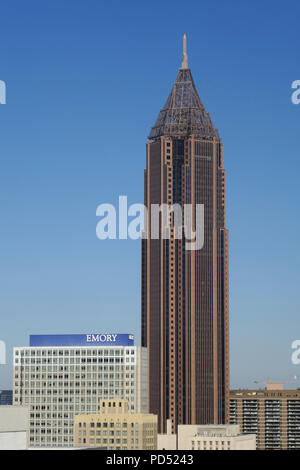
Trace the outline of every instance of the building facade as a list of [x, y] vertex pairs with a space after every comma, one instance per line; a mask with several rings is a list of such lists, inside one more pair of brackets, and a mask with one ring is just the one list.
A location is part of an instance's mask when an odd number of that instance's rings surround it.
[[0, 406], [7, 405], [12, 405], [13, 403], [13, 391], [11, 390], [0, 390]]
[[99, 413], [95, 414], [81, 414], [75, 416], [75, 445], [79, 447], [99, 447], [104, 450], [153, 450], [157, 449], [157, 416], [151, 414], [141, 413], [132, 413], [129, 409], [129, 403], [125, 400], [100, 400]]
[[178, 450], [191, 450], [214, 451], [218, 450], [223, 451], [227, 451], [256, 450], [256, 438], [255, 434], [241, 434], [239, 426], [225, 425], [190, 426], [180, 425], [178, 428]]
[[171, 429], [165, 434], [158, 434], [158, 450], [189, 450], [210, 451], [214, 451], [218, 450], [222, 451], [247, 450], [256, 450], [256, 438], [255, 434], [241, 434], [240, 429], [238, 425], [205, 425], [201, 426], [195, 425], [178, 425], [178, 435], [171, 434]]
[[[138, 413], [148, 413], [148, 368], [147, 352], [145, 348], [132, 346], [133, 341], [128, 339], [131, 335], [115, 335], [115, 341], [100, 341], [100, 335], [58, 336], [49, 337], [31, 338], [31, 347], [14, 348], [14, 404], [28, 406], [30, 410], [30, 446], [48, 447], [55, 446], [62, 447], [73, 446], [74, 440], [74, 415], [81, 413], [97, 413], [99, 401], [103, 399], [119, 398], [128, 400], [130, 411]], [[91, 338], [96, 340], [91, 342]]]
[[[145, 205], [147, 209], [147, 224], [142, 245], [142, 346], [147, 347], [149, 352], [149, 412], [159, 415], [159, 432], [166, 432], [166, 421], [171, 418], [174, 433], [178, 424], [206, 424], [229, 423], [229, 347], [228, 334], [229, 330], [228, 293], [228, 234], [225, 224], [225, 171], [223, 167], [223, 147], [219, 134], [198, 95], [187, 61], [185, 37], [182, 65], [165, 106], [160, 113], [147, 141], [147, 166], [145, 172]], [[203, 226], [204, 246], [189, 245], [187, 233], [175, 223], [175, 210], [165, 222], [163, 205], [169, 208], [180, 207], [190, 222], [190, 229], [197, 233], [197, 207], [204, 207]], [[152, 207], [161, 207], [158, 237], [152, 231], [153, 216]], [[191, 210], [189, 219], [187, 207]]]
[[254, 433], [257, 437], [257, 450], [291, 450], [300, 449], [300, 390], [283, 390], [282, 386], [275, 389], [271, 384], [267, 384], [266, 390], [232, 390], [230, 396], [230, 423], [240, 425], [242, 433]]

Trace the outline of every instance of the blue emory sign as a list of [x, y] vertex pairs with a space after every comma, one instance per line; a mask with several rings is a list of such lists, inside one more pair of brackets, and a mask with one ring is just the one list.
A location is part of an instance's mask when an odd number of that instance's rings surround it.
[[114, 334], [99, 333], [95, 334], [66, 335], [30, 335], [30, 347], [46, 347], [59, 346], [63, 347], [82, 346], [134, 346], [134, 336], [129, 334]]

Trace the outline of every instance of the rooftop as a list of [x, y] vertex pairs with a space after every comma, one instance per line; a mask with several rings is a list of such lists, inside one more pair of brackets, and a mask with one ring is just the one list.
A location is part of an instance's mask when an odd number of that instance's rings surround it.
[[178, 138], [188, 137], [194, 135], [199, 138], [211, 140], [214, 138], [220, 139], [218, 132], [213, 123], [209, 114], [206, 110], [199, 96], [194, 83], [191, 72], [188, 66], [188, 61], [186, 47], [186, 37], [184, 34], [183, 43], [183, 55], [181, 67], [178, 72], [177, 77], [170, 94], [164, 107], [160, 112], [156, 122], [150, 131], [149, 139], [156, 139], [162, 136], [168, 136]]

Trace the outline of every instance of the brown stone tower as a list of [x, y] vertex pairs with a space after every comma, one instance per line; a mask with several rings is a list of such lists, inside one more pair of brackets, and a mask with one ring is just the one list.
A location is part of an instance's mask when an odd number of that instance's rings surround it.
[[193, 229], [195, 222], [195, 208], [198, 203], [204, 205], [204, 244], [202, 249], [192, 251], [187, 249], [184, 234], [181, 240], [176, 237], [171, 225], [169, 240], [162, 236], [162, 218], [160, 222], [160, 234], [158, 239], [151, 239], [150, 234], [142, 242], [142, 346], [147, 346], [149, 353], [149, 411], [159, 415], [159, 432], [166, 432], [166, 419], [171, 419], [174, 433], [178, 424], [206, 424], [229, 423], [229, 339], [228, 284], [228, 233], [225, 227], [225, 171], [223, 167], [223, 147], [217, 130], [214, 126], [197, 93], [187, 61], [186, 48], [186, 38], [184, 35], [184, 49], [182, 63], [172, 90], [151, 131], [147, 145], [147, 168], [145, 172], [145, 204], [148, 209], [148, 227], [151, 227], [151, 204], [181, 205], [192, 204]]

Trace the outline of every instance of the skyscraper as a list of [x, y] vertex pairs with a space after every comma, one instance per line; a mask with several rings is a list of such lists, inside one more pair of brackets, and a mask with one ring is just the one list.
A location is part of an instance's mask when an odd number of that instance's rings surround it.
[[[174, 433], [178, 424], [206, 424], [229, 423], [229, 384], [228, 265], [228, 233], [225, 227], [225, 171], [223, 167], [223, 149], [220, 137], [196, 90], [188, 63], [186, 49], [186, 36], [184, 42], [182, 64], [173, 87], [167, 101], [150, 133], [147, 144], [147, 166], [145, 172], [145, 205], [147, 209], [147, 236], [142, 242], [142, 344], [149, 349], [149, 412], [159, 415], [159, 432], [166, 432], [166, 419], [171, 419]], [[204, 205], [204, 243], [202, 249], [188, 250], [185, 235], [182, 229], [182, 238], [178, 237], [171, 213], [169, 237], [163, 235], [163, 218], [161, 213], [159, 235], [156, 240], [150, 232], [152, 220], [151, 206], [163, 204], [171, 207], [177, 204], [184, 209], [188, 204], [192, 209], [192, 229], [196, 224], [196, 205]]]

